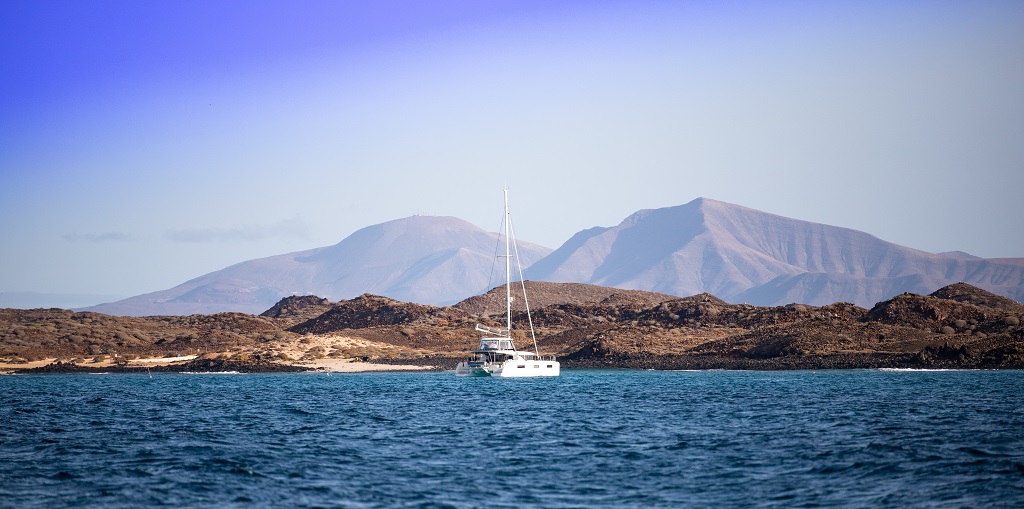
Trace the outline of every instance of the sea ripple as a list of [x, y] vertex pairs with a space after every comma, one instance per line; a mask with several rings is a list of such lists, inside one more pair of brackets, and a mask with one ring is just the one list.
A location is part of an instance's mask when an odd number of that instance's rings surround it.
[[242, 374], [215, 376], [198, 374], [34, 375], [0, 377], [0, 507], [84, 506], [89, 507], [615, 507], [1024, 507], [1024, 371], [659, 372], [619, 370], [565, 370], [559, 378], [512, 380], [455, 377], [452, 373], [290, 374]]

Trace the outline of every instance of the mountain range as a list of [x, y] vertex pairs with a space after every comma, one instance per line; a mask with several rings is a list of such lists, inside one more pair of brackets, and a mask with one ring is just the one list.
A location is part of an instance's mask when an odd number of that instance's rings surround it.
[[[451, 304], [485, 291], [504, 280], [503, 266], [495, 273], [495, 249], [499, 240], [498, 234], [487, 232], [463, 220], [453, 217], [413, 216], [362, 228], [335, 245], [246, 261], [193, 279], [172, 288], [82, 309], [108, 314], [129, 316], [206, 314], [225, 311], [233, 311], [260, 314], [288, 295], [319, 295], [333, 300], [348, 299], [366, 293], [378, 294], [405, 301], [439, 304]], [[549, 253], [552, 249], [519, 241], [518, 252], [524, 266], [530, 265]]]
[[[556, 250], [520, 241], [518, 245], [526, 279], [553, 282], [574, 282], [687, 296], [706, 292], [728, 301], [759, 305], [852, 303], [867, 307], [903, 292], [927, 294], [943, 286], [962, 281], [1015, 300], [1024, 300], [1024, 258], [984, 259], [960, 252], [933, 254], [887, 242], [860, 231], [793, 219], [700, 197], [684, 205], [635, 212], [614, 227], [597, 227], [578, 232]], [[229, 311], [260, 313], [287, 295], [313, 294], [335, 300], [371, 293], [413, 302], [446, 306], [490, 289], [504, 279], [494, 269], [498, 234], [485, 231], [461, 219], [450, 217], [413, 216], [363, 228], [333, 246], [247, 261], [196, 278], [173, 288], [84, 309], [114, 315], [175, 315]]]
[[983, 259], [960, 252], [934, 254], [893, 244], [856, 230], [792, 219], [701, 197], [685, 205], [636, 212], [614, 227], [585, 229], [526, 271], [526, 278], [554, 282], [574, 282], [661, 292], [681, 296], [708, 292], [729, 302], [747, 302], [757, 305], [778, 305], [796, 302], [815, 305], [844, 301], [867, 307], [902, 292], [927, 294], [945, 285], [962, 281], [1016, 300], [1024, 299], [1024, 259]]

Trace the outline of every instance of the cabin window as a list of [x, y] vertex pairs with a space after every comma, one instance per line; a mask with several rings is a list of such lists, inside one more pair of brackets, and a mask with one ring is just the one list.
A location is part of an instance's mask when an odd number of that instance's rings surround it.
[[527, 366], [523, 365], [517, 365], [517, 368], [524, 368]]
[[547, 368], [552, 368], [552, 365], [548, 364], [550, 365], [547, 365]]

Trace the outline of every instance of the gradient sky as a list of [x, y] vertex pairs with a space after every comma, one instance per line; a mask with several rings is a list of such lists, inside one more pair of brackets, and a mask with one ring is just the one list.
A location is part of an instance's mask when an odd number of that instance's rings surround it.
[[932, 252], [962, 250], [982, 257], [1024, 257], [1024, 29], [1022, 1], [557, 1], [190, 1], [10, 0], [0, 3], [0, 239], [0, 293], [12, 307], [17, 293], [90, 294], [75, 301], [54, 294], [45, 305], [70, 306], [164, 289], [239, 261], [334, 244], [361, 227], [419, 213], [458, 216], [492, 232], [499, 227], [501, 187], [508, 183], [518, 236], [554, 249], [584, 227], [615, 225], [636, 210], [683, 204], [702, 196], [799, 219], [864, 230], [885, 240]]

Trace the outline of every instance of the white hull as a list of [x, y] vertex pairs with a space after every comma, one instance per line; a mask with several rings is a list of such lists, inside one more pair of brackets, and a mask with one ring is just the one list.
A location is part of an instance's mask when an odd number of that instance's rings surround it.
[[560, 365], [558, 361], [548, 360], [507, 360], [503, 362], [477, 362], [463, 361], [458, 364], [455, 371], [458, 376], [484, 376], [507, 377], [527, 377], [560, 376]]

